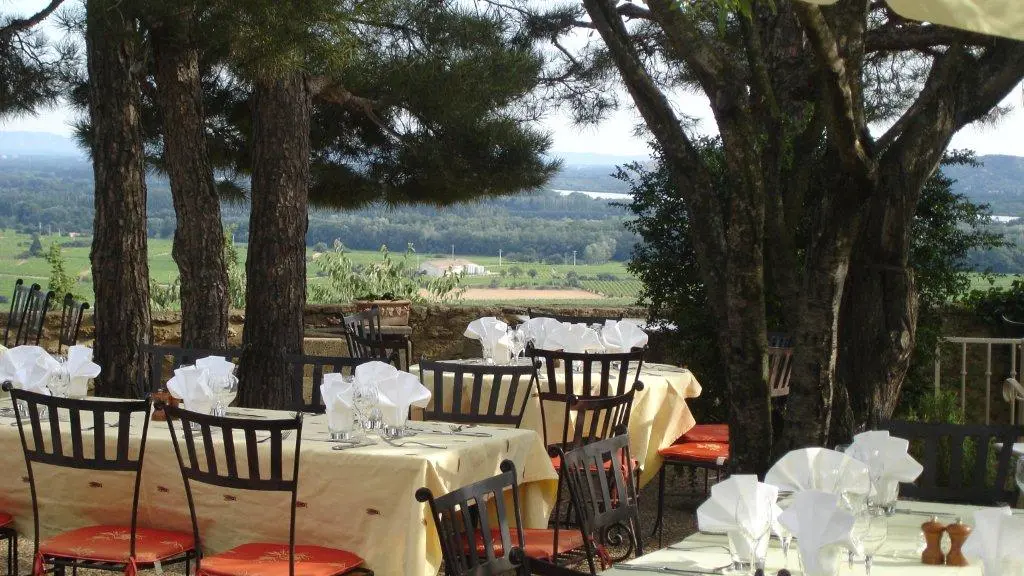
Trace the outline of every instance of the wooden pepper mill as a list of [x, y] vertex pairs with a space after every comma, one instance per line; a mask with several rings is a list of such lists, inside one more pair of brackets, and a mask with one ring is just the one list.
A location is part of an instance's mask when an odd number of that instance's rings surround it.
[[963, 524], [960, 518], [957, 518], [955, 522], [945, 527], [946, 532], [949, 534], [951, 543], [950, 550], [946, 557], [946, 564], [952, 566], [967, 566], [968, 562], [962, 553], [961, 549], [966, 539], [971, 531], [971, 527]]
[[926, 547], [922, 554], [921, 560], [923, 564], [930, 565], [941, 565], [945, 563], [945, 558], [941, 547], [942, 535], [945, 530], [945, 526], [938, 522], [938, 518], [933, 516], [930, 520], [922, 524], [921, 528], [924, 534], [926, 543]]

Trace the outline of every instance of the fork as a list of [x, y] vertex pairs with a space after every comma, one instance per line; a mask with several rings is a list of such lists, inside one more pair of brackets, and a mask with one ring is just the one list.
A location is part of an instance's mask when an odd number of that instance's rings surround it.
[[429, 448], [438, 449], [447, 449], [447, 446], [431, 444], [423, 442], [411, 440], [404, 441], [400, 443], [392, 440], [381, 434], [381, 438], [384, 442], [393, 447], [404, 447], [408, 445], [417, 445]]
[[718, 572], [704, 571], [653, 565], [623, 564], [617, 564], [612, 567], [617, 570], [650, 572], [655, 573], [659, 573], [680, 574], [692, 576], [718, 574]]
[[[281, 441], [286, 440], [291, 435], [291, 430], [285, 430], [281, 435]], [[264, 443], [272, 439], [273, 435], [272, 434], [268, 436], [257, 441], [257, 443]]]

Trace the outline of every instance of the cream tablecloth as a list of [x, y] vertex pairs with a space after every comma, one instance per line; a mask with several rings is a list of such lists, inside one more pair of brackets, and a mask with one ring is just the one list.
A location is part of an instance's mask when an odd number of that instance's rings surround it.
[[[658, 450], [670, 445], [680, 436], [694, 426], [695, 420], [685, 400], [700, 396], [701, 386], [690, 370], [669, 365], [644, 363], [640, 376], [645, 388], [635, 396], [630, 418], [629, 427], [631, 455], [642, 464], [641, 486], [655, 478], [662, 464]], [[544, 429], [539, 398], [535, 389], [526, 405], [521, 427], [538, 431], [543, 434]], [[546, 406], [547, 416], [546, 426], [548, 442], [560, 442], [564, 420], [562, 408], [555, 406]], [[444, 397], [450, 401], [452, 397], [450, 387], [454, 384], [450, 374], [446, 374]], [[429, 388], [434, 387], [433, 379], [428, 372], [423, 383]], [[412, 366], [410, 372], [419, 375], [419, 366]], [[467, 378], [464, 384], [467, 390], [473, 380]], [[574, 380], [574, 385], [582, 385], [582, 377]], [[468, 403], [471, 394], [466, 393], [462, 395]], [[559, 390], [564, 390], [564, 383], [558, 382]]]
[[[920, 561], [920, 554], [924, 546], [921, 524], [929, 520], [934, 513], [944, 525], [961, 518], [968, 525], [973, 524], [973, 513], [978, 507], [922, 502], [899, 502], [896, 515], [888, 518], [888, 529], [886, 541], [876, 555], [871, 576], [981, 576], [981, 563], [976, 561], [972, 566], [962, 567], [924, 565]], [[696, 533], [679, 543], [627, 562], [630, 566], [651, 566], [651, 570], [613, 568], [601, 573], [610, 576], [632, 576], [662, 574], [673, 571], [657, 570], [658, 567], [666, 567], [677, 571], [708, 572], [729, 564], [728, 543], [724, 535]], [[773, 539], [768, 553], [765, 574], [773, 575], [785, 567], [795, 574], [801, 574], [796, 543], [791, 547], [787, 564], [777, 540]], [[843, 557], [838, 576], [862, 576], [865, 572], [862, 562], [856, 562], [851, 570]]]
[[[426, 506], [415, 501], [414, 492], [424, 485], [439, 495], [466, 484], [497, 474], [501, 460], [512, 459], [520, 476], [524, 522], [529, 527], [544, 527], [554, 499], [557, 478], [539, 436], [533, 430], [485, 429], [493, 436], [486, 438], [427, 434], [416, 438], [448, 447], [444, 450], [409, 446], [401, 448], [379, 445], [334, 452], [328, 438], [324, 415], [304, 419], [297, 517], [297, 542], [343, 548], [360, 554], [377, 574], [421, 576], [437, 574], [443, 560]], [[41, 522], [44, 537], [55, 532], [90, 524], [128, 522], [132, 476], [124, 473], [97, 473], [35, 466], [41, 497]], [[218, 551], [252, 541], [287, 542], [289, 496], [285, 494], [253, 493], [203, 486], [194, 490], [205, 551]], [[152, 421], [146, 450], [139, 518], [141, 525], [188, 531], [192, 530], [182, 480], [166, 423]], [[14, 515], [20, 533], [32, 534], [31, 503], [22, 450], [13, 418], [0, 418], [0, 509]], [[286, 463], [292, 456], [292, 439], [284, 442]], [[131, 424], [134, 433], [141, 434], [141, 419]], [[263, 415], [274, 414], [262, 411], [243, 411]], [[269, 442], [260, 447], [269, 453]]]

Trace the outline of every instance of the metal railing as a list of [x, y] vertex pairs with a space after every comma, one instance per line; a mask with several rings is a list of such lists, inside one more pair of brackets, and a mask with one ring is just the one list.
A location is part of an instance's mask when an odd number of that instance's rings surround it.
[[[1020, 368], [1018, 362], [1024, 362], [1024, 338], [947, 337], [941, 337], [937, 345], [934, 366], [934, 396], [939, 397], [941, 382], [941, 349], [943, 344], [958, 344], [960, 354], [960, 391], [961, 415], [965, 416], [968, 376], [968, 357], [967, 350], [969, 345], [985, 346], [985, 370], [984, 374], [985, 390], [985, 424], [990, 424], [992, 391], [992, 369], [993, 347], [999, 348], [1008, 347], [1010, 355], [1009, 368], [1005, 376], [1000, 379], [1000, 385], [1005, 389], [1004, 382], [1011, 380], [1016, 383]], [[1010, 413], [1010, 424], [1024, 424], [1024, 403], [1018, 395], [1014, 401], [1008, 400]]]

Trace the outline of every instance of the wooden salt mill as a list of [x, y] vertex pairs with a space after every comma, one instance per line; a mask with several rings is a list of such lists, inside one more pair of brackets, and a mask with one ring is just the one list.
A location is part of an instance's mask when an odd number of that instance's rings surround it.
[[961, 549], [966, 539], [971, 531], [971, 527], [963, 524], [960, 518], [957, 518], [955, 522], [945, 527], [946, 532], [950, 535], [951, 549], [946, 557], [946, 565], [961, 567], [969, 565], [962, 553]]
[[923, 564], [930, 565], [941, 565], [945, 563], [945, 558], [941, 546], [942, 536], [945, 529], [944, 525], [938, 522], [938, 518], [933, 516], [930, 520], [922, 524], [921, 528], [924, 534], [926, 543], [926, 547], [922, 554], [921, 560]]

